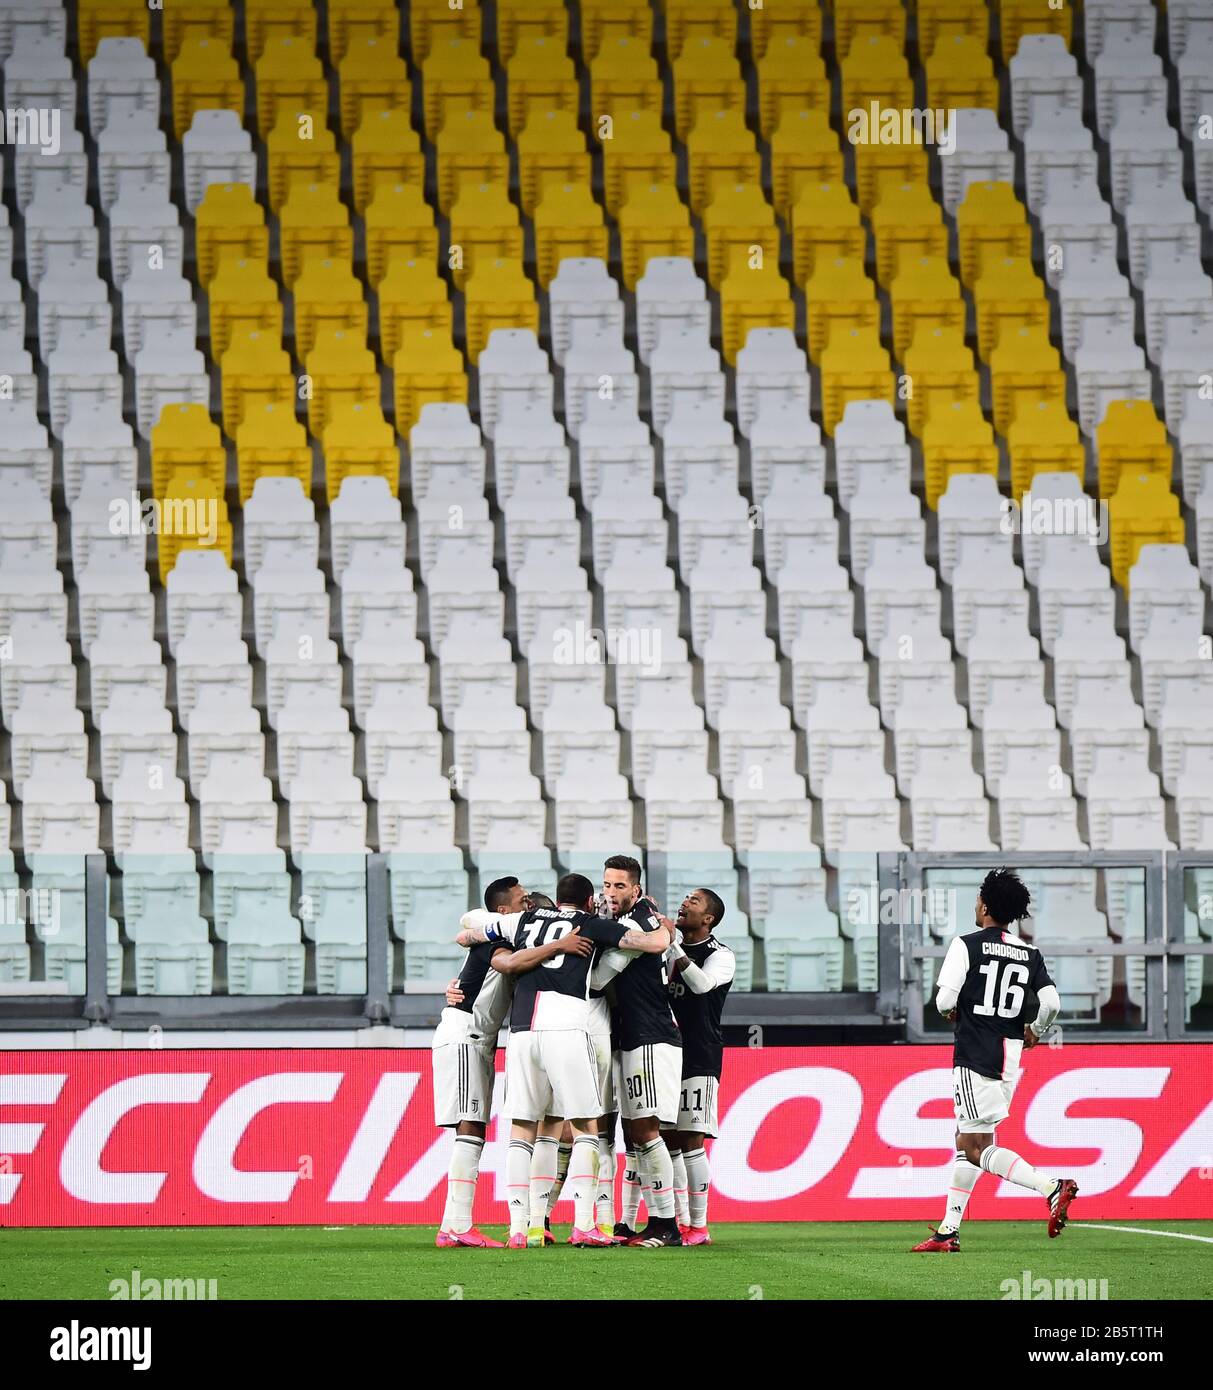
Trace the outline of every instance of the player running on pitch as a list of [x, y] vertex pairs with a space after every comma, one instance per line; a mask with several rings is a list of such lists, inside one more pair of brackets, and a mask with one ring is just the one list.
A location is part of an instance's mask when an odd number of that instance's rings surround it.
[[[1053, 1239], [1065, 1228], [1069, 1206], [1079, 1190], [1073, 1179], [1042, 1175], [1013, 1150], [995, 1144], [995, 1127], [1008, 1116], [1011, 1099], [1020, 1075], [1020, 1052], [1035, 1045], [1060, 1012], [1060, 998], [1039, 951], [1008, 929], [1029, 915], [1030, 893], [1013, 870], [1000, 869], [985, 876], [975, 908], [976, 931], [953, 938], [937, 980], [937, 1009], [955, 1025], [953, 1073], [957, 1149], [944, 1219], [928, 1239], [912, 1248], [916, 1252], [960, 1252], [958, 1233], [972, 1190], [983, 1171], [1038, 1192], [1049, 1202], [1048, 1235]], [[1038, 1013], [1028, 1022], [1031, 996], [1037, 999]]]

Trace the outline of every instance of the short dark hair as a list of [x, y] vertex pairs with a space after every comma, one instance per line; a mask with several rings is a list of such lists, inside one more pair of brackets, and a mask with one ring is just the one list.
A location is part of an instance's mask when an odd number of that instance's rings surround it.
[[712, 890], [702, 887], [699, 891], [705, 899], [708, 905], [708, 910], [713, 917], [713, 928], [719, 925], [725, 914], [725, 906], [721, 898]]
[[531, 891], [528, 895], [531, 907], [554, 910], [556, 905], [554, 901], [547, 895], [541, 892]]
[[588, 878], [581, 874], [572, 873], [563, 875], [557, 885], [557, 899], [558, 903], [580, 906], [590, 901], [594, 896], [594, 887]]
[[490, 911], [497, 911], [506, 900], [509, 893], [520, 883], [516, 876], [505, 876], [492, 881], [485, 890], [484, 897], [485, 907]]
[[626, 872], [633, 883], [639, 885], [642, 875], [641, 866], [635, 858], [624, 855], [614, 855], [605, 860], [603, 869], [614, 869]]
[[1014, 870], [1003, 868], [989, 872], [982, 883], [979, 895], [988, 915], [1001, 926], [1007, 926], [1030, 916], [1029, 909], [1031, 898], [1030, 892]]

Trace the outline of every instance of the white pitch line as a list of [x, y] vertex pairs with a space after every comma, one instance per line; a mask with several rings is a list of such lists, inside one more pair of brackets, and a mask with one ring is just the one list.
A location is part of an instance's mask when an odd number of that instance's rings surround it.
[[1116, 1225], [1099, 1224], [1086, 1222], [1072, 1222], [1068, 1229], [1085, 1229], [1110, 1230], [1189, 1240], [1205, 1243], [1213, 1244], [1213, 1237], [1179, 1232], [1173, 1232]]

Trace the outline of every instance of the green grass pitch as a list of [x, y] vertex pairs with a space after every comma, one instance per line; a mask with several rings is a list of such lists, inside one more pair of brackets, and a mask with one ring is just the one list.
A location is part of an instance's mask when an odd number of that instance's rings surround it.
[[[562, 1245], [542, 1250], [437, 1250], [432, 1230], [416, 1227], [0, 1229], [0, 1298], [108, 1300], [110, 1280], [132, 1278], [216, 1280], [218, 1299], [739, 1299], [1001, 1299], [1003, 1280], [1079, 1280], [1107, 1280], [1110, 1299], [1213, 1299], [1213, 1244], [1110, 1230], [1074, 1221], [1059, 1239], [1048, 1240], [1043, 1222], [971, 1222], [963, 1230], [961, 1255], [913, 1255], [908, 1248], [926, 1233], [923, 1223], [831, 1223], [718, 1225], [713, 1246], [682, 1250], [575, 1250]], [[1213, 1237], [1213, 1221], [1142, 1221], [1141, 1226]], [[501, 1238], [499, 1226], [485, 1232]]]

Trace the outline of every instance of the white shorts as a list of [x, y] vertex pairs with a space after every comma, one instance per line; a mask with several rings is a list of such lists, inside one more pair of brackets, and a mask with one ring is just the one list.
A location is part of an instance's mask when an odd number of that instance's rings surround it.
[[438, 1127], [452, 1127], [464, 1121], [488, 1124], [495, 1077], [495, 1047], [469, 1042], [452, 1042], [433, 1047], [433, 1079], [435, 1123]]
[[628, 1121], [656, 1116], [661, 1122], [672, 1124], [676, 1122], [679, 1112], [682, 1053], [681, 1047], [668, 1043], [658, 1043], [619, 1053], [621, 1081], [618, 1097], [621, 1115]]
[[958, 1132], [975, 1133], [992, 1132], [996, 1125], [1008, 1117], [1012, 1097], [1020, 1075], [1017, 1071], [1004, 1080], [990, 1078], [963, 1067], [953, 1067], [954, 1106]]
[[594, 1040], [581, 1029], [511, 1032], [507, 1046], [505, 1108], [512, 1119], [537, 1122], [549, 1115], [566, 1119], [596, 1118], [603, 1113]]
[[610, 1034], [589, 1034], [594, 1048], [603, 1114], [611, 1114], [617, 1111], [617, 1100], [615, 1068], [615, 1059], [617, 1055], [612, 1053]]
[[674, 1124], [663, 1123], [662, 1128], [683, 1133], [697, 1133], [716, 1138], [718, 1132], [717, 1093], [719, 1082], [713, 1075], [682, 1078], [678, 1117]]

